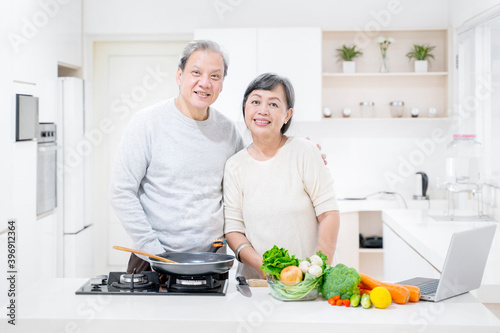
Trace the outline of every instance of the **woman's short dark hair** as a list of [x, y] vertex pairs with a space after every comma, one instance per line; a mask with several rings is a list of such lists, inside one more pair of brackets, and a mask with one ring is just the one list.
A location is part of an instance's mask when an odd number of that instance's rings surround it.
[[[287, 106], [287, 109], [293, 108], [295, 100], [295, 95], [293, 87], [290, 81], [286, 78], [274, 73], [265, 73], [260, 75], [251, 82], [245, 91], [243, 100], [242, 105], [243, 117], [245, 117], [245, 106], [249, 95], [255, 90], [271, 90], [280, 85], [283, 87], [285, 94]], [[281, 133], [283, 134], [287, 131], [290, 126], [293, 115], [292, 113], [292, 117], [281, 127]]]
[[209, 51], [213, 52], [218, 53], [222, 56], [224, 64], [224, 72], [223, 76], [225, 77], [227, 75], [228, 67], [228, 57], [219, 44], [213, 41], [209, 40], [193, 40], [186, 45], [181, 54], [179, 62], [178, 67], [183, 71], [188, 60], [192, 53], [199, 50], [204, 51]]

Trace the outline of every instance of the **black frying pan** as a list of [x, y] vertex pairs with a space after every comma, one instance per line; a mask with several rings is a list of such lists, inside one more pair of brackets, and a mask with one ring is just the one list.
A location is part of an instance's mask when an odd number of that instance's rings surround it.
[[214, 253], [222, 246], [217, 246], [215, 241], [212, 245], [210, 252], [191, 252], [167, 253], [159, 254], [158, 256], [177, 262], [175, 263], [168, 263], [153, 258], [149, 258], [149, 262], [154, 270], [161, 273], [191, 276], [203, 275], [227, 272], [233, 265], [235, 257], [231, 255]]

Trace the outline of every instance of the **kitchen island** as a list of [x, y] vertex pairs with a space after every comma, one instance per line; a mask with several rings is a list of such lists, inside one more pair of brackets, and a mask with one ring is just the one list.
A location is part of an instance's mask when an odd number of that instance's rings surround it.
[[236, 291], [234, 274], [232, 269], [226, 296], [176, 296], [156, 295], [144, 296], [110, 295], [75, 295], [75, 291], [85, 283], [86, 279], [57, 279], [39, 280], [28, 289], [22, 291], [16, 300], [16, 327], [8, 325], [4, 305], [0, 328], [1, 332], [73, 333], [90, 332], [94, 333], [107, 332], [218, 332], [327, 332], [345, 330], [352, 332], [472, 332], [500, 332], [500, 320], [489, 311], [469, 293], [438, 303], [421, 302], [402, 305], [392, 304], [386, 309], [347, 308], [342, 306], [332, 306], [320, 297], [315, 301], [293, 302], [282, 302], [274, 300], [270, 295], [267, 288], [252, 288], [253, 297], [247, 298]]

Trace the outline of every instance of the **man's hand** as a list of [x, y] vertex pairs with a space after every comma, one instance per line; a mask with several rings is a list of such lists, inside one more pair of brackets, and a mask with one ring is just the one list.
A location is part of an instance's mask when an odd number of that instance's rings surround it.
[[[326, 154], [321, 154], [321, 156], [323, 159], [325, 165], [327, 165], [327, 163]], [[316, 144], [316, 145], [321, 152], [321, 146], [320, 144]], [[309, 137], [306, 137], [306, 139], [311, 140]]]

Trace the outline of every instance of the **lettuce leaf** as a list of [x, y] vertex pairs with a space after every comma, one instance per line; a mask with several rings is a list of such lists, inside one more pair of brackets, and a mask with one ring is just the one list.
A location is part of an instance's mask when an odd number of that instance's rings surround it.
[[265, 273], [274, 276], [278, 281], [280, 278], [280, 274], [282, 269], [289, 266], [299, 266], [300, 260], [295, 257], [295, 255], [290, 256], [287, 250], [283, 248], [279, 248], [274, 244], [273, 248], [267, 251], [263, 255], [263, 260], [261, 270]]

